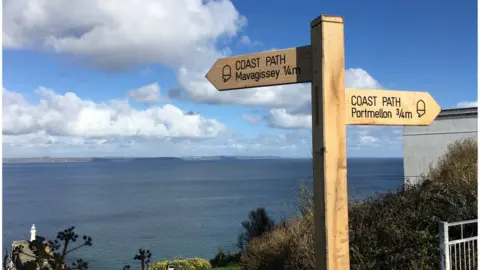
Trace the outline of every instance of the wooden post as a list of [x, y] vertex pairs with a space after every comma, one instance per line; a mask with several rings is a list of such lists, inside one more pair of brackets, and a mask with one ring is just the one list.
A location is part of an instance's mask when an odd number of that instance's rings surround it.
[[346, 156], [346, 129], [344, 71], [344, 26], [342, 17], [322, 15], [311, 22], [312, 72], [312, 134], [314, 189], [315, 257], [315, 270], [346, 270], [350, 269], [349, 251], [347, 177]]

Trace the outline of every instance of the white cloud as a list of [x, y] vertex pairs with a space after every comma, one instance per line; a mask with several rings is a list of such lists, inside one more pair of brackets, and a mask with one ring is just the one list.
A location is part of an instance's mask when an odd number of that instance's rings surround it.
[[252, 43], [249, 37], [245, 35], [243, 35], [242, 37], [241, 35], [239, 42], [242, 44], [247, 45], [251, 45]]
[[[310, 112], [311, 102], [311, 91], [310, 84], [301, 84], [283, 85], [267, 87], [218, 92], [204, 77], [208, 68], [201, 71], [194, 72], [183, 67], [179, 74], [179, 82], [182, 87], [192, 99], [198, 102], [235, 104], [257, 106], [266, 106], [272, 108], [285, 108], [293, 111], [300, 110], [304, 114]], [[348, 88], [368, 88], [381, 89], [381, 85], [367, 72], [362, 69], [347, 69], [345, 72], [345, 86]]]
[[401, 155], [401, 146], [402, 142], [401, 127], [379, 126], [347, 126], [347, 144], [349, 148], [356, 155], [367, 156], [371, 155], [371, 149], [380, 148], [383, 150], [376, 153], [377, 156], [388, 157], [398, 156]]
[[246, 114], [242, 114], [242, 116], [241, 116], [243, 120], [251, 124], [257, 124], [260, 120], [261, 122], [261, 119], [252, 115]]
[[461, 108], [474, 107], [478, 107], [478, 101], [474, 101], [468, 102], [470, 101], [466, 101], [462, 102], [459, 102], [456, 107]]
[[39, 47], [57, 52], [87, 57], [99, 66], [116, 69], [136, 64], [153, 63], [161, 63], [176, 67], [188, 62], [203, 50], [212, 50], [217, 40], [224, 36], [235, 36], [240, 29], [246, 25], [246, 19], [240, 15], [231, 2], [227, 0], [212, 1], [190, 0], [165, 0], [161, 1], [149, 0], [140, 1], [132, 0], [115, 1], [89, 0], [66, 1], [60, 0], [40, 1], [34, 0], [6, 0], [3, 5], [4, 11], [3, 46], [11, 48]]
[[286, 109], [272, 109], [269, 113], [269, 122], [270, 126], [279, 128], [290, 129], [311, 129], [311, 122], [312, 120], [311, 115], [289, 114]]
[[140, 137], [152, 139], [177, 138], [204, 138], [215, 137], [226, 130], [226, 126], [213, 119], [207, 119], [197, 114], [186, 113], [173, 105], [167, 104], [161, 107], [153, 107], [143, 110], [137, 110], [131, 107], [127, 101], [119, 100], [113, 100], [108, 103], [96, 103], [92, 101], [82, 99], [73, 93], [67, 93], [63, 95], [56, 94], [53, 90], [41, 87], [36, 92], [40, 100], [38, 104], [29, 103], [20, 94], [3, 89], [3, 134], [12, 136], [19, 135], [28, 135], [42, 133], [50, 139], [64, 136], [68, 137], [91, 138], [98, 139], [116, 137]]
[[242, 155], [265, 156], [271, 155], [280, 156], [297, 156], [308, 157], [309, 154], [308, 149], [310, 142], [309, 140], [305, 140], [304, 136], [305, 134], [298, 132], [290, 132], [290, 133], [274, 135], [268, 135], [264, 134], [251, 138], [240, 136], [229, 138], [223, 141], [223, 143], [218, 141], [211, 144], [200, 144], [192, 147], [192, 152], [197, 152], [201, 153], [206, 151], [220, 155], [233, 152], [237, 155]]
[[198, 141], [191, 139], [183, 139], [181, 143], [176, 143], [174, 139], [156, 140], [143, 140], [138, 137], [123, 137], [97, 138], [52, 136], [43, 131], [20, 135], [4, 135], [3, 148], [6, 157], [28, 157], [49, 156], [53, 157], [118, 156], [156, 157], [161, 156], [208, 156], [231, 155], [266, 156], [281, 156], [290, 157], [295, 156], [308, 157], [310, 142], [302, 133], [296, 132], [274, 135], [260, 135], [252, 138], [226, 133], [215, 138]]
[[[302, 98], [295, 98], [294, 95], [290, 96], [292, 102], [298, 102], [296, 105], [286, 106], [291, 108], [287, 109], [271, 109], [269, 115], [269, 122], [272, 127], [292, 129], [298, 128], [302, 129], [307, 128], [311, 128], [311, 91], [308, 87], [299, 88], [295, 93], [302, 91]], [[345, 73], [345, 87], [348, 88], [381, 89], [381, 84], [377, 81], [369, 74], [365, 70], [357, 68], [358, 69], [348, 69]], [[291, 92], [294, 92], [293, 88]]]
[[376, 137], [367, 135], [365, 136], [361, 136], [360, 139], [360, 143], [364, 145], [371, 145], [377, 143], [379, 139]]
[[239, 43], [246, 46], [258, 46], [262, 44], [261, 42], [257, 41], [252, 41], [249, 36], [245, 35], [244, 35], [239, 38]]
[[203, 69], [200, 71], [192, 71], [186, 68], [182, 68], [179, 74], [179, 83], [189, 97], [195, 101], [206, 103], [237, 104], [244, 105], [273, 107], [277, 108], [294, 107], [298, 107], [305, 103], [310, 101], [310, 87], [304, 84], [292, 85], [284, 85], [269, 87], [255, 88], [232, 91], [226, 91], [220, 92], [213, 87], [205, 78], [205, 74], [208, 69]]
[[158, 84], [156, 83], [152, 83], [154, 84], [147, 85], [134, 90], [131, 90], [127, 93], [128, 97], [137, 102], [147, 104], [149, 105], [158, 102], [160, 99], [160, 88]]
[[360, 68], [349, 68], [345, 74], [345, 84], [346, 88], [350, 88], [371, 89], [383, 89], [383, 88], [380, 83], [376, 80], [366, 71]]

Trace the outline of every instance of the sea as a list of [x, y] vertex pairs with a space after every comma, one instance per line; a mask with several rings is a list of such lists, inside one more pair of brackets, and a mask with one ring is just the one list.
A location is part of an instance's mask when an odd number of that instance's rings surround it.
[[[37, 234], [49, 238], [56, 238], [57, 232], [75, 225], [76, 234], [92, 236], [93, 246], [80, 248], [69, 255], [71, 261], [81, 258], [89, 262], [89, 269], [121, 269], [126, 264], [137, 265], [133, 258], [140, 247], [151, 250], [153, 261], [184, 257], [195, 257], [212, 258], [219, 248], [234, 253], [237, 236], [242, 230], [241, 222], [248, 219], [248, 212], [259, 207], [264, 207], [272, 218], [277, 221], [296, 214], [296, 198], [301, 183], [312, 185], [312, 161], [308, 159], [234, 159], [193, 160], [172, 158], [144, 158], [138, 159], [95, 159], [89, 162], [75, 163], [45, 163], [3, 164], [3, 249], [10, 248], [13, 240], [29, 240], [31, 225], [35, 224]], [[359, 158], [347, 160], [349, 199], [363, 199], [374, 194], [396, 190], [403, 182], [403, 158]]]

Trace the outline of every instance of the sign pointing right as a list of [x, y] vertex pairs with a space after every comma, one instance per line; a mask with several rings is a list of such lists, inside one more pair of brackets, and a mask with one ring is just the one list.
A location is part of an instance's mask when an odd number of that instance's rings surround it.
[[390, 125], [413, 126], [425, 126], [430, 125], [440, 112], [441, 108], [428, 92], [395, 91], [387, 90], [346, 89], [346, 123], [349, 125]]

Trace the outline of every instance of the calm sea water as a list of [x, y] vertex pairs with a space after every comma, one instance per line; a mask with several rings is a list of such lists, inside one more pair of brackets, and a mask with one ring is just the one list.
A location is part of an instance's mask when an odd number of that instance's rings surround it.
[[[90, 269], [121, 269], [125, 263], [134, 263], [133, 256], [140, 247], [150, 248], [154, 260], [177, 257], [213, 257], [218, 247], [234, 250], [237, 235], [241, 230], [240, 222], [246, 219], [250, 210], [263, 205], [275, 220], [292, 215], [294, 210], [292, 206], [301, 180], [311, 180], [312, 173], [311, 160], [247, 160], [191, 161], [156, 159], [138, 159], [124, 162], [96, 161], [87, 163], [39, 164], [3, 164], [3, 246], [9, 248], [13, 240], [29, 239], [29, 231], [32, 224], [36, 224], [37, 234], [53, 238], [59, 230], [75, 225], [78, 235], [89, 234], [93, 239], [93, 246], [73, 253], [72, 259], [80, 257], [90, 262]], [[348, 164], [349, 195], [351, 199], [360, 199], [372, 194], [395, 189], [403, 183], [403, 159], [349, 159]]]

